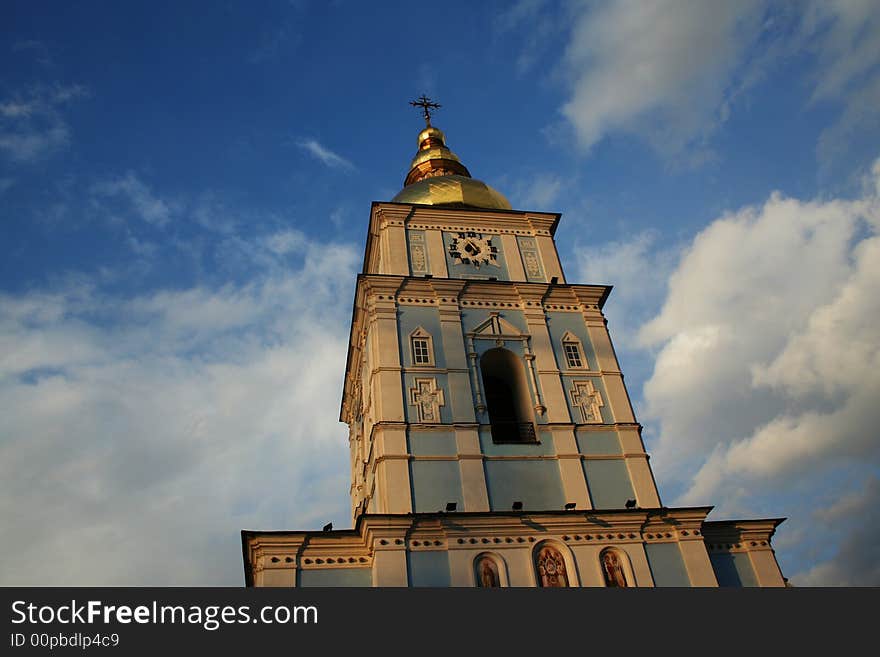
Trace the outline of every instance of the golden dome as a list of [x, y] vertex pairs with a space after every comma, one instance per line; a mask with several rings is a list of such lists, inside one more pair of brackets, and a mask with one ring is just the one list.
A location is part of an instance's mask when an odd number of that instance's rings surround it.
[[430, 177], [406, 186], [393, 198], [391, 202], [444, 206], [467, 206], [485, 208], [511, 210], [511, 206], [508, 200], [499, 192], [481, 181], [468, 177], [456, 175]]
[[393, 198], [391, 202], [451, 206], [465, 206], [511, 210], [510, 202], [500, 193], [481, 181], [473, 179], [467, 169], [453, 152], [445, 146], [445, 134], [435, 127], [429, 125], [418, 134], [418, 150], [411, 163], [411, 167], [404, 181], [404, 188]]

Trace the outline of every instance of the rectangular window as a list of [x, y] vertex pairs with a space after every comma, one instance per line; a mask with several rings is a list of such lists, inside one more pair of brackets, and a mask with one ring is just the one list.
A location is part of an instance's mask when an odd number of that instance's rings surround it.
[[428, 340], [424, 338], [413, 338], [412, 341], [413, 363], [418, 364], [430, 364], [431, 362]]
[[563, 344], [568, 367], [577, 368], [583, 367], [581, 355], [578, 343], [567, 342]]

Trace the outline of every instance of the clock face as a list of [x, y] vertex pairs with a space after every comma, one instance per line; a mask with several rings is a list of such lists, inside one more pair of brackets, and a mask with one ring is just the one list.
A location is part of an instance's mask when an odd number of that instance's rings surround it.
[[449, 254], [452, 259], [462, 264], [469, 264], [478, 268], [485, 264], [494, 264], [497, 260], [497, 247], [492, 245], [492, 239], [471, 231], [469, 232], [459, 232], [451, 241], [449, 245]]

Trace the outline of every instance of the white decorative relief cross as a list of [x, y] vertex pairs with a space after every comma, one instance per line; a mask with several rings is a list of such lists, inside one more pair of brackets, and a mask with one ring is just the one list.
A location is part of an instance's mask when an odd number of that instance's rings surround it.
[[417, 408], [419, 421], [421, 422], [440, 423], [440, 407], [444, 406], [445, 402], [443, 390], [438, 387], [435, 378], [416, 378], [414, 381], [415, 386], [409, 389], [410, 397], [410, 404]]
[[574, 381], [570, 393], [573, 405], [579, 408], [582, 416], [583, 423], [602, 423], [600, 407], [605, 406], [599, 391], [595, 390], [592, 381]]

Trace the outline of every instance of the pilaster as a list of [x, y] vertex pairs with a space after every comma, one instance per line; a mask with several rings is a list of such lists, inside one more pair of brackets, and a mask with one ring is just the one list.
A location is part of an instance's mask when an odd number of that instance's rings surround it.
[[531, 337], [531, 347], [535, 358], [534, 363], [540, 388], [543, 395], [543, 402], [546, 412], [546, 421], [552, 423], [567, 423], [571, 421], [563, 387], [561, 382], [549, 332], [546, 322], [546, 317], [539, 298], [530, 293], [531, 304], [527, 301], [523, 311], [526, 319], [528, 333]]
[[548, 281], [555, 277], [557, 278], [557, 283], [562, 284], [566, 283], [556, 248], [552, 237], [548, 234], [545, 235], [539, 234], [535, 237], [540, 255], [543, 262], [546, 277]]
[[644, 544], [641, 543], [637, 544], [629, 544], [622, 546], [630, 560], [630, 563], [635, 580], [635, 586], [645, 588], [654, 588], [654, 583], [646, 553], [644, 548]]
[[464, 511], [486, 511], [490, 510], [482, 453], [477, 428], [456, 428], [456, 443], [458, 452], [464, 504]]
[[644, 449], [644, 445], [639, 433], [638, 425], [618, 427], [618, 434], [633, 488], [638, 506], [642, 508], [656, 508], [661, 506], [659, 495], [649, 463], [649, 458]]
[[410, 274], [408, 258], [408, 253], [405, 229], [401, 224], [385, 222], [382, 227], [380, 234], [382, 242], [382, 258], [383, 264], [381, 273], [406, 276]]
[[679, 545], [682, 557], [693, 587], [717, 587], [718, 583], [704, 543], [698, 537], [680, 538]]
[[407, 518], [383, 518], [364, 526], [365, 541], [368, 548], [373, 555], [373, 562], [372, 583], [374, 587], [405, 587], [409, 584], [408, 575], [407, 553], [405, 539], [407, 530], [411, 527], [411, 520]]
[[448, 271], [446, 263], [445, 254], [441, 231], [437, 230], [426, 230], [426, 239], [429, 263], [429, 268], [434, 278], [444, 278], [448, 277]]
[[576, 509], [591, 510], [592, 506], [573, 428], [559, 428], [552, 431], [555, 451], [557, 455], [562, 484], [566, 502], [576, 502]]
[[447, 367], [450, 371], [447, 375], [453, 422], [476, 422], [470, 378], [468, 371], [468, 359], [465, 348], [461, 322], [461, 313], [458, 306], [457, 297], [463, 287], [463, 281], [430, 281], [438, 302], [443, 348]]
[[522, 261], [518, 243], [515, 235], [509, 234], [501, 234], [500, 239], [508, 270], [509, 279], [512, 281], [526, 281], [527, 279]]
[[372, 400], [376, 408], [374, 415], [377, 421], [404, 421], [404, 400], [400, 376], [397, 370], [400, 366], [400, 348], [396, 306], [393, 299], [376, 300], [374, 299], [367, 310], [371, 312], [371, 343], [374, 348], [373, 361], [377, 370], [374, 375], [372, 387]]
[[385, 426], [378, 428], [375, 433], [375, 443], [376, 455], [375, 468], [378, 493], [378, 497], [375, 501], [378, 513], [391, 513], [396, 514], [412, 512], [412, 500], [408, 453], [405, 428], [402, 424], [398, 426]]
[[748, 552], [759, 587], [783, 587], [786, 585], [774, 553], [772, 549], [769, 545], [765, 547], [749, 548]]

